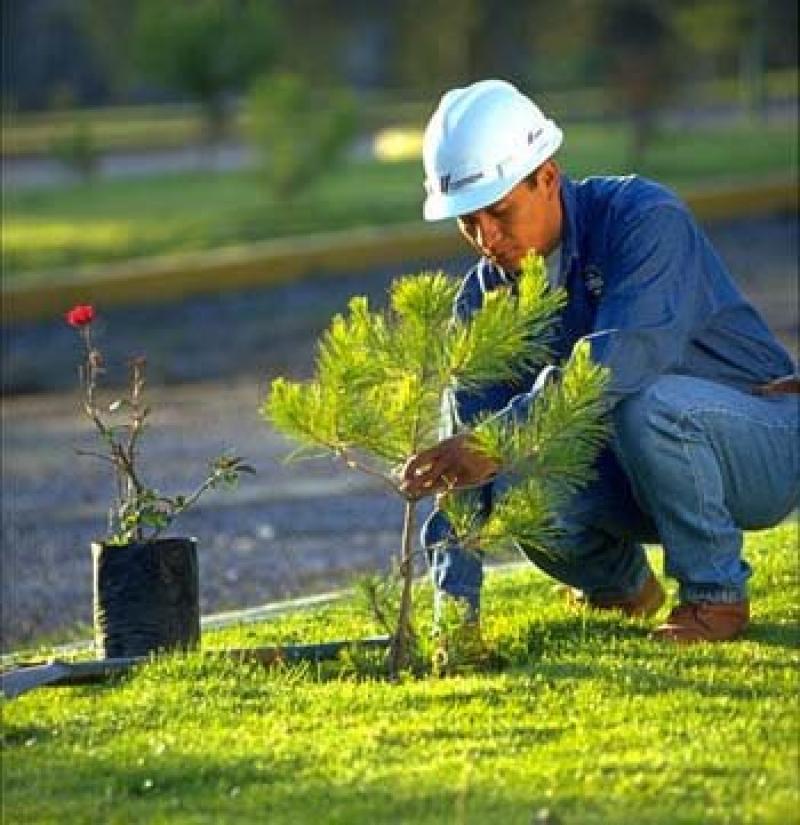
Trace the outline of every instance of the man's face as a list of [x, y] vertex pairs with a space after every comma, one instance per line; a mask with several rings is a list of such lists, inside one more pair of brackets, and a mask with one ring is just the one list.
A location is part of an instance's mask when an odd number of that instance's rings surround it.
[[546, 257], [558, 244], [561, 236], [560, 174], [557, 165], [551, 160], [542, 165], [536, 172], [535, 183], [525, 180], [516, 185], [507, 195], [489, 206], [458, 218], [459, 229], [468, 242], [476, 251], [507, 271], [516, 271], [524, 255], [532, 249]]

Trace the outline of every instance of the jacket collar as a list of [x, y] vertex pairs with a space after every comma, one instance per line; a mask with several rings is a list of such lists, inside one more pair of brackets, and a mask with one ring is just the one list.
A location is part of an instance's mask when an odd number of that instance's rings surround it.
[[561, 246], [562, 250], [561, 263], [561, 280], [563, 284], [572, 268], [574, 260], [579, 259], [579, 251], [578, 244], [580, 228], [579, 224], [577, 202], [577, 188], [575, 183], [569, 178], [561, 176], [562, 228]]

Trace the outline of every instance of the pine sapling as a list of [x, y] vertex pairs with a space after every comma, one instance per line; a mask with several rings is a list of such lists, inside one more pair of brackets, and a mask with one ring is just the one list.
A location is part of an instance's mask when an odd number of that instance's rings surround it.
[[[525, 258], [514, 291], [504, 288], [487, 294], [482, 307], [467, 324], [453, 319], [451, 310], [460, 284], [439, 271], [398, 278], [391, 286], [387, 311], [370, 311], [366, 297], [353, 297], [345, 314], [336, 316], [319, 343], [316, 376], [306, 383], [275, 378], [262, 414], [280, 431], [301, 443], [295, 454], [324, 452], [340, 458], [348, 467], [369, 474], [405, 501], [400, 560], [401, 592], [390, 657], [390, 671], [394, 678], [407, 667], [414, 638], [412, 593], [416, 499], [405, 492], [398, 473], [410, 457], [439, 441], [441, 397], [455, 388], [475, 390], [490, 383], [513, 382], [542, 368], [550, 358], [548, 343], [557, 314], [565, 302], [565, 292], [548, 286], [542, 258], [531, 254]], [[546, 548], [552, 535], [554, 508], [588, 477], [592, 461], [603, 436], [601, 400], [605, 371], [592, 364], [586, 349], [579, 349], [565, 366], [560, 380], [548, 385], [534, 404], [533, 414], [516, 420], [483, 419], [474, 429], [475, 443], [511, 471], [517, 483], [499, 498], [487, 519], [476, 510], [473, 497], [455, 492], [446, 497], [445, 507], [465, 548], [486, 548], [526, 541]]]

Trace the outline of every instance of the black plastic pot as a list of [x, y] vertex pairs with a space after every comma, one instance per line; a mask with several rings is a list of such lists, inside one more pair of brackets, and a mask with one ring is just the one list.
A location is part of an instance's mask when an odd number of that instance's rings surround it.
[[200, 636], [199, 582], [196, 540], [187, 538], [166, 538], [150, 542], [120, 546], [92, 543], [94, 574], [94, 620], [96, 653], [99, 658], [142, 656], [161, 650], [188, 650], [198, 647]]

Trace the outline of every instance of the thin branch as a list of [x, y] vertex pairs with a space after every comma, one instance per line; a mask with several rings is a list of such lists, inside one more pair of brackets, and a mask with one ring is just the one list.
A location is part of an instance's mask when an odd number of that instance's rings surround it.
[[133, 488], [133, 493], [140, 494], [146, 489], [145, 485], [141, 482], [131, 460], [126, 454], [123, 445], [119, 444], [118, 442], [114, 441], [111, 446], [116, 462]]
[[106, 455], [102, 454], [92, 451], [79, 449], [75, 449], [76, 455], [87, 457], [92, 457], [106, 462], [110, 464], [115, 465], [114, 461]]
[[148, 412], [147, 408], [142, 409], [143, 392], [145, 384], [144, 363], [144, 358], [134, 358], [131, 363], [131, 389], [130, 402], [132, 410], [131, 423], [129, 430], [126, 452], [130, 466], [135, 465], [137, 443], [144, 429], [144, 423]]
[[365, 589], [365, 593], [369, 608], [381, 628], [387, 632], [387, 634], [391, 634], [393, 629], [381, 605], [376, 587], [371, 586]]
[[213, 488], [220, 479], [220, 473], [214, 472], [205, 479], [203, 483], [199, 485], [195, 491], [185, 498], [181, 504], [176, 505], [174, 498], [161, 497], [157, 500], [170, 504], [173, 508], [167, 516], [168, 522], [163, 527], [157, 528], [151, 536], [151, 540], [155, 540], [171, 523], [176, 517], [194, 505], [209, 489]]
[[389, 487], [393, 492], [399, 495], [404, 495], [399, 484], [395, 482], [388, 476], [383, 473], [364, 464], [355, 458], [344, 448], [329, 447], [337, 457], [341, 458], [348, 467], [362, 472], [381, 481], [385, 485]]

